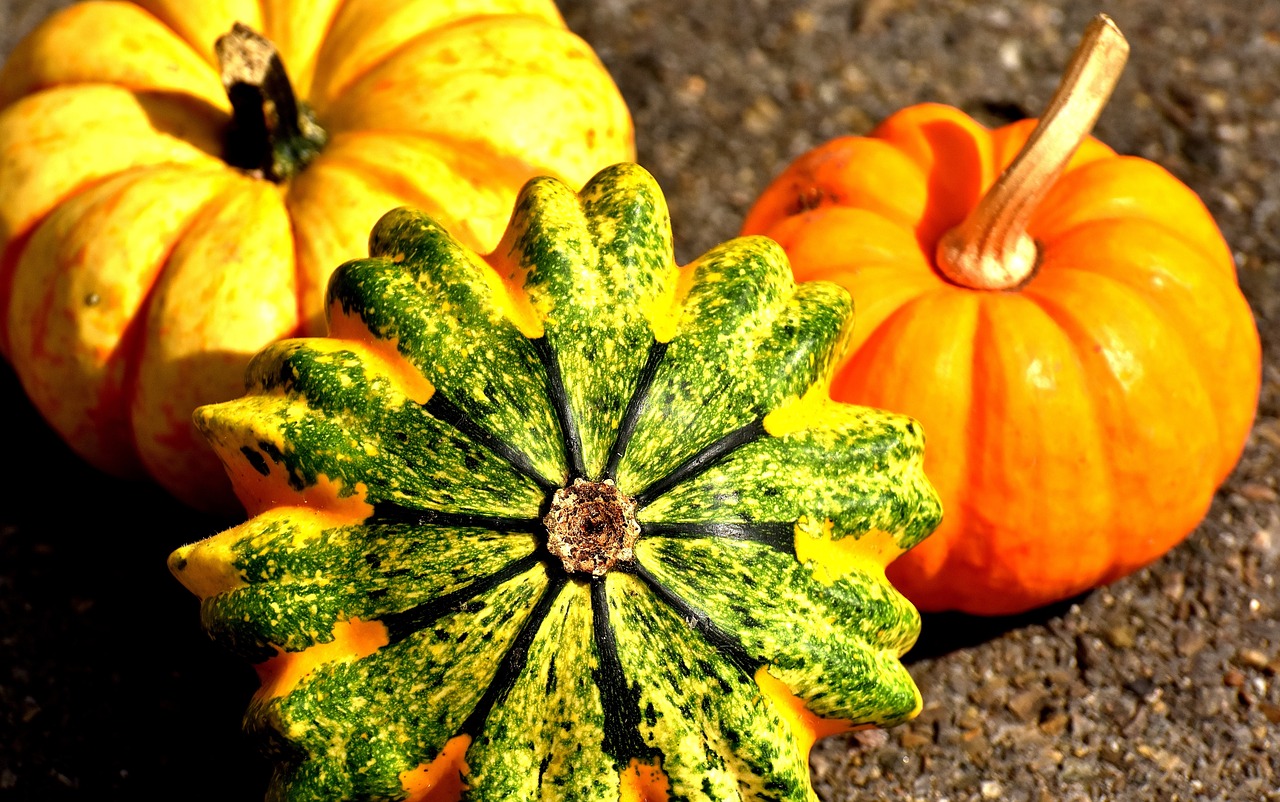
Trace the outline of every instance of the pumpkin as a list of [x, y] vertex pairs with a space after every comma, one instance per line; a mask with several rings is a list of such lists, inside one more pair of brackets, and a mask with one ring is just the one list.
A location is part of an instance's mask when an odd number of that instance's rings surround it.
[[914, 715], [921, 698], [899, 658], [918, 635], [919, 616], [883, 575], [887, 562], [929, 533], [941, 510], [922, 469], [920, 428], [907, 417], [830, 401], [827, 386], [848, 329], [851, 299], [834, 283], [794, 284], [783, 252], [765, 237], [731, 240], [684, 267], [675, 266], [666, 204], [651, 175], [622, 163], [601, 172], [580, 193], [550, 177], [529, 182], [499, 248], [483, 259], [418, 210], [391, 210], [372, 231], [369, 258], [346, 263], [331, 276], [328, 337], [281, 340], [253, 358], [247, 395], [195, 413], [252, 519], [171, 555], [172, 573], [201, 599], [201, 620], [211, 637], [255, 663], [263, 682], [245, 719], [275, 761], [272, 799], [455, 799], [464, 784], [472, 800], [813, 800], [806, 754], [815, 737], [856, 726], [889, 725]]
[[1075, 596], [1148, 565], [1194, 530], [1241, 453], [1255, 412], [1261, 376], [1259, 336], [1250, 310], [1238, 287], [1232, 255], [1208, 210], [1189, 188], [1156, 163], [1118, 153], [1088, 135], [1128, 51], [1112, 22], [1095, 21], [1042, 122], [1026, 120], [989, 130], [953, 107], [924, 103], [894, 113], [867, 136], [843, 136], [800, 156], [764, 190], [744, 220], [743, 233], [768, 235], [784, 245], [798, 280], [834, 280], [851, 290], [859, 309], [850, 351], [831, 387], [837, 399], [892, 409], [916, 417], [931, 436], [926, 470], [942, 498], [948, 516], [935, 535], [891, 566], [888, 576], [919, 608], [985, 614], [1017, 613]]
[[245, 0], [119, 2], [91, 0], [56, 13], [17, 46], [0, 75], [0, 344], [32, 402], [59, 435], [90, 463], [115, 476], [153, 479], [186, 503], [210, 511], [238, 513], [225, 473], [190, 424], [194, 407], [239, 396], [247, 361], [260, 347], [280, 337], [323, 333], [324, 282], [335, 264], [365, 254], [368, 230], [388, 208], [412, 203], [440, 218], [469, 246], [489, 250], [497, 244], [516, 194], [527, 178], [548, 173], [578, 186], [605, 165], [633, 157], [629, 112], [611, 79], [587, 44], [567, 30], [551, 0], [327, 0], [317, 3]]

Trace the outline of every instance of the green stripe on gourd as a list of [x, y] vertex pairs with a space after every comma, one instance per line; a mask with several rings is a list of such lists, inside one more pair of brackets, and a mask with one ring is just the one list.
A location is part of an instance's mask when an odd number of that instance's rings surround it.
[[287, 469], [291, 487], [312, 486], [320, 475], [340, 483], [347, 494], [363, 483], [369, 502], [395, 502], [415, 507], [449, 511], [482, 511], [509, 516], [538, 517], [544, 494], [539, 486], [489, 450], [482, 448], [405, 396], [391, 381], [367, 369], [356, 352], [334, 346], [340, 341], [294, 340], [271, 345], [251, 362], [248, 373], [250, 389], [257, 392], [221, 406], [217, 415], [197, 415], [197, 422], [205, 436], [214, 441], [244, 439], [241, 449], [249, 449], [263, 466], [273, 462]]
[[201, 613], [212, 636], [255, 663], [275, 655], [275, 647], [296, 652], [326, 640], [337, 622], [350, 619], [374, 620], [415, 608], [459, 591], [533, 554], [538, 546], [533, 536], [461, 528], [449, 529], [400, 524], [334, 528], [311, 533], [286, 521], [270, 520], [254, 535], [251, 521], [245, 537], [234, 545], [237, 564], [245, 584], [207, 600]]
[[675, 281], [669, 219], [654, 183], [620, 172], [592, 183], [581, 198], [558, 180], [542, 179], [529, 183], [515, 212], [513, 229], [519, 236], [503, 242], [497, 251], [526, 271], [525, 289], [544, 323], [546, 339], [557, 358], [581, 444], [585, 475], [600, 476], [654, 335], [647, 314]]
[[[744, 652], [756, 661], [771, 664], [771, 671], [804, 698], [812, 711], [824, 717], [887, 725], [896, 723], [913, 713], [918, 701], [914, 684], [896, 656], [912, 644], [920, 627], [918, 612], [899, 595], [885, 591], [880, 582], [862, 572], [820, 588], [809, 570], [788, 554], [757, 543], [728, 541], [719, 538], [679, 539], [656, 537], [643, 540], [637, 548], [638, 561], [655, 580], [686, 601], [721, 631], [738, 633]], [[805, 629], [796, 628], [796, 621], [806, 621]]]
[[390, 212], [379, 221], [370, 239], [371, 258], [348, 263], [330, 277], [330, 307], [360, 318], [376, 337], [396, 343], [400, 354], [444, 396], [484, 429], [525, 453], [543, 476], [557, 481], [566, 475], [558, 426], [544, 389], [546, 380], [534, 347], [511, 320], [503, 316], [495, 287], [484, 274], [492, 269], [450, 236], [438, 223], [415, 211], [401, 209]]
[[664, 475], [675, 465], [725, 434], [757, 420], [786, 401], [799, 396], [828, 375], [852, 307], [848, 294], [834, 284], [812, 283], [795, 287], [784, 252], [771, 240], [744, 237], [721, 246], [695, 262], [693, 282], [680, 316], [676, 336], [670, 343], [617, 474], [617, 482], [626, 492], [637, 493]]
[[761, 522], [832, 521], [830, 538], [859, 537], [870, 532], [886, 532], [893, 536], [900, 550], [911, 548], [931, 532], [936, 501], [931, 485], [913, 462], [924, 446], [919, 426], [909, 419], [853, 405], [828, 405], [811, 428], [777, 437], [767, 436], [754, 439], [706, 470], [667, 491], [639, 514], [640, 521], [682, 522], [727, 521]]
[[570, 581], [559, 594], [530, 649], [526, 670], [520, 675], [503, 704], [491, 714], [470, 764], [469, 782], [491, 799], [545, 799], [588, 800], [607, 799], [618, 794], [618, 776], [611, 758], [603, 752], [604, 713], [594, 674], [598, 663], [591, 639], [580, 636], [593, 630], [589, 585]]
[[610, 618], [616, 628], [619, 654], [631, 680], [640, 689], [639, 704], [645, 715], [639, 727], [643, 738], [663, 755], [662, 765], [669, 778], [674, 799], [716, 800], [813, 800], [809, 784], [807, 757], [796, 748], [794, 736], [781, 719], [779, 712], [766, 702], [752, 678], [756, 665], [743, 666], [725, 656], [668, 606], [660, 602], [646, 585], [627, 575], [610, 575]]
[[[682, 271], [674, 266], [665, 204], [651, 176], [632, 164], [604, 170], [577, 195], [549, 178], [529, 183], [491, 267], [421, 215], [400, 209], [385, 216], [372, 236], [371, 257], [340, 266], [331, 281], [332, 338], [278, 343], [254, 360], [245, 398], [200, 409], [196, 420], [256, 508], [249, 522], [174, 553], [170, 568], [201, 597], [204, 625], [214, 638], [263, 665], [264, 686], [246, 718], [277, 764], [271, 799], [406, 799], [432, 771], [464, 773], [467, 800], [619, 800], [635, 763], [660, 769], [672, 800], [811, 800], [804, 728], [760, 676], [766, 671], [816, 713], [860, 723], [890, 724], [914, 714], [920, 700], [899, 659], [917, 635], [920, 618], [883, 578], [884, 564], [937, 525], [940, 507], [922, 472], [922, 437], [906, 417], [822, 401], [849, 330], [851, 300], [834, 284], [794, 284], [781, 249], [763, 238], [732, 240]], [[466, 747], [464, 763], [432, 763], [459, 742]]]
[[394, 798], [401, 796], [399, 773], [421, 761], [421, 756], [435, 754], [463, 726], [471, 710], [480, 702], [499, 670], [505, 649], [515, 640], [549, 581], [540, 565], [474, 599], [469, 607], [433, 620], [429, 626], [358, 661], [329, 663], [314, 670], [287, 696], [255, 701], [246, 715], [246, 729], [265, 738], [282, 759], [277, 768], [275, 797], [297, 801], [328, 802], [335, 799]]

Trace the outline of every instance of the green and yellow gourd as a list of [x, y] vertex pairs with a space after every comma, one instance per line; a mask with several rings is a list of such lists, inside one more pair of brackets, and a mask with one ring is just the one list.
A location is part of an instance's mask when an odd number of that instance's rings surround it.
[[682, 268], [675, 264], [665, 200], [647, 172], [628, 163], [603, 170], [578, 194], [551, 178], [528, 183], [500, 247], [484, 258], [465, 248], [431, 219], [405, 208], [388, 213], [371, 233], [370, 257], [340, 266], [329, 286], [329, 337], [280, 341], [252, 360], [247, 396], [197, 410], [197, 423], [223, 461], [251, 520], [173, 554], [169, 567], [202, 601], [202, 623], [213, 638], [256, 663], [263, 682], [245, 719], [276, 766], [269, 799], [672, 800], [812, 800], [807, 754], [815, 738], [851, 727], [895, 724], [916, 714], [921, 697], [899, 659], [918, 635], [919, 615], [885, 580], [884, 565], [929, 534], [941, 516], [936, 496], [922, 472], [922, 434], [908, 417], [830, 401], [826, 389], [851, 325], [851, 299], [835, 283], [794, 284], [782, 249], [762, 236], [732, 240]]

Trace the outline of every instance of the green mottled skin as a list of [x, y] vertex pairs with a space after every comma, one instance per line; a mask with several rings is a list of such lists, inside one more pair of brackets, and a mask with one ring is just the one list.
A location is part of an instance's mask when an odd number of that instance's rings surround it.
[[347, 313], [359, 316], [377, 337], [397, 341], [400, 353], [444, 395], [467, 412], [471, 418], [504, 441], [513, 444], [531, 458], [544, 476], [558, 480], [566, 474], [558, 429], [544, 391], [545, 378], [531, 345], [510, 321], [494, 315], [492, 293], [481, 276], [488, 268], [433, 221], [417, 212], [401, 209], [389, 213], [379, 222], [371, 237], [369, 259], [348, 263], [331, 277], [329, 297]]
[[326, 639], [336, 621], [353, 617], [371, 621], [389, 609], [403, 610], [453, 592], [535, 551], [534, 537], [475, 530], [428, 528], [403, 524], [329, 529], [302, 546], [294, 545], [295, 530], [272, 521], [257, 536], [249, 535], [236, 544], [237, 566], [249, 581], [247, 585], [208, 599], [201, 609], [207, 630], [228, 646], [256, 663], [275, 654], [269, 643], [295, 652]]
[[830, 371], [836, 343], [852, 310], [848, 295], [836, 285], [812, 282], [796, 289], [792, 282], [789, 265], [779, 245], [762, 238], [742, 238], [719, 246], [695, 262], [694, 284], [684, 306], [676, 336], [659, 371], [650, 398], [617, 477], [619, 487], [633, 494], [669, 471], [671, 467], [725, 433], [768, 413], [790, 398], [799, 396]]
[[494, 799], [539, 799], [541, 785], [549, 790], [541, 796], [584, 801], [617, 797], [618, 776], [612, 761], [602, 751], [604, 716], [592, 673], [596, 663], [591, 640], [581, 635], [591, 631], [591, 607], [586, 583], [570, 582], [560, 594], [533, 646], [528, 665], [503, 706], [493, 712], [488, 733], [493, 740], [472, 752], [470, 780]]
[[[547, 178], [527, 185], [495, 261], [514, 270], [543, 329], [536, 343], [505, 315], [484, 262], [419, 213], [399, 209], [384, 216], [371, 237], [371, 257], [341, 266], [330, 283], [333, 338], [280, 342], [254, 359], [245, 398], [199, 410], [196, 420], [235, 476], [265, 476], [298, 493], [324, 485], [374, 511], [359, 523], [323, 525], [279, 509], [220, 535], [221, 550], [194, 545], [175, 553], [170, 566], [195, 589], [209, 576], [236, 578], [202, 602], [203, 623], [213, 637], [255, 662], [333, 641], [335, 627], [350, 619], [384, 624], [388, 641], [366, 656], [322, 662], [279, 697], [255, 697], [246, 720], [275, 761], [271, 800], [402, 799], [401, 774], [431, 762], [451, 738], [466, 735], [467, 800], [618, 800], [621, 772], [633, 761], [661, 764], [673, 800], [812, 800], [805, 751], [755, 676], [764, 667], [816, 713], [857, 723], [892, 724], [914, 714], [919, 698], [899, 658], [917, 637], [919, 618], [870, 558], [831, 575], [797, 556], [790, 537], [829, 523], [829, 537], [856, 550], [867, 535], [907, 549], [936, 526], [941, 510], [922, 472], [922, 435], [909, 418], [833, 403], [795, 431], [771, 436], [759, 422], [828, 381], [851, 324], [851, 301], [842, 289], [822, 282], [795, 286], [780, 247], [764, 238], [734, 239], [696, 261], [678, 292], [665, 202], [650, 175], [632, 164], [603, 170], [579, 195]], [[589, 479], [601, 478], [652, 347], [660, 358], [616, 468], [618, 488], [643, 499], [635, 557], [598, 578], [569, 573], [547, 551], [542, 518], [553, 489], [571, 480], [577, 463]], [[422, 404], [360, 356], [379, 341], [390, 344], [440, 395]], [[716, 456], [662, 485], [676, 467], [709, 447]], [[663, 303], [676, 303], [674, 330], [654, 331]], [[737, 523], [745, 540], [706, 525]], [[578, 433], [581, 450], [566, 444], [565, 431]]]
[[833, 538], [857, 537], [873, 529], [892, 533], [902, 551], [915, 545], [933, 530], [935, 503], [929, 483], [912, 462], [923, 446], [919, 426], [909, 419], [851, 405], [842, 405], [828, 411], [828, 417], [806, 430], [776, 438], [765, 438], [746, 445], [700, 475], [673, 488], [640, 513], [641, 521], [794, 521], [803, 515], [833, 521]]
[[673, 258], [667, 210], [656, 185], [635, 185], [635, 192], [619, 193], [602, 184], [589, 185], [582, 199], [565, 186], [548, 180], [526, 195], [516, 209], [515, 226], [522, 234], [514, 241], [511, 256], [529, 271], [525, 287], [544, 321], [547, 339], [558, 354], [563, 376], [583, 442], [588, 476], [600, 474], [653, 335], [641, 309], [663, 291]]

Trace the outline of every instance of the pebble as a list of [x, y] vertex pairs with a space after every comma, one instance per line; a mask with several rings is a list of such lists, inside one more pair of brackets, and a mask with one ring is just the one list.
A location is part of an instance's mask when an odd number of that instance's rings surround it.
[[1269, 723], [1274, 724], [1280, 724], [1280, 705], [1268, 702], [1263, 702], [1258, 705], [1259, 710]]
[[1236, 660], [1240, 665], [1250, 668], [1257, 669], [1263, 669], [1267, 667], [1270, 661], [1266, 654], [1257, 649], [1247, 648], [1241, 650], [1237, 653]]
[[1203, 649], [1208, 642], [1208, 637], [1203, 631], [1183, 629], [1178, 631], [1175, 637], [1175, 648], [1178, 654], [1183, 657], [1191, 657]]
[[1037, 689], [1031, 689], [1019, 693], [1012, 697], [1006, 704], [1009, 710], [1015, 714], [1020, 720], [1029, 721], [1038, 718], [1044, 702], [1044, 693]]

